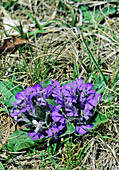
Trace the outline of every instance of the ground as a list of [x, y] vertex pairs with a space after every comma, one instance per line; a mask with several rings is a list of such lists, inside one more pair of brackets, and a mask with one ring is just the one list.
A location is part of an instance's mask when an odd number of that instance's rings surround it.
[[[33, 1], [27, 0], [21, 0], [16, 3], [13, 3], [17, 1], [11, 1], [11, 4], [4, 8], [9, 1], [2, 1], [0, 13], [1, 18], [0, 21], [0, 35], [1, 47], [3, 44], [4, 38], [9, 37], [24, 37], [23, 34], [27, 35], [28, 45], [23, 52], [20, 51], [21, 46], [18, 46], [8, 51], [2, 51], [0, 58], [0, 80], [5, 80], [9, 78], [13, 79], [13, 74], [17, 82], [22, 85], [23, 88], [33, 85], [40, 82], [49, 76], [53, 80], [57, 80], [62, 83], [78, 77], [86, 81], [88, 76], [88, 81], [92, 83], [95, 76], [100, 76], [86, 49], [85, 38], [88, 43], [88, 47], [98, 64], [101, 61], [100, 67], [104, 74], [109, 77], [108, 82], [109, 80], [111, 85], [115, 76], [119, 68], [118, 62], [119, 58], [119, 12], [117, 2], [98, 1], [96, 4], [95, 1], [81, 1], [81, 5], [87, 5], [92, 10], [99, 8], [101, 13], [104, 8], [109, 8], [110, 5], [117, 8], [117, 12], [108, 16], [104, 16], [104, 18], [100, 20], [96, 16], [92, 16], [92, 21], [91, 25], [85, 22], [83, 24], [81, 17], [82, 13], [78, 8], [80, 4], [79, 2], [70, 1], [38, 0]], [[117, 103], [119, 98], [118, 95], [113, 100], [112, 108], [107, 104], [109, 97], [105, 98], [105, 105], [100, 105], [100, 111], [104, 113], [108, 116], [107, 114], [112, 112], [111, 118], [105, 123], [100, 124], [97, 130], [101, 133], [102, 136], [107, 136], [111, 138], [101, 138], [97, 132], [94, 137], [90, 134], [84, 135], [81, 139], [77, 139], [78, 145], [76, 149], [74, 145], [71, 146], [71, 151], [73, 155], [78, 156], [78, 152], [89, 142], [86, 154], [81, 160], [81, 164], [76, 166], [74, 169], [82, 169], [83, 165], [88, 167], [84, 169], [97, 169], [104, 170], [102, 169], [117, 170], [119, 167], [118, 163], [119, 159], [119, 144], [117, 140], [119, 139], [119, 118], [114, 116], [112, 110], [113, 104]], [[21, 155], [16, 156], [16, 158], [11, 159], [6, 162], [4, 162], [12, 152], [1, 149], [0, 152], [0, 157], [6, 169], [40, 169], [39, 165], [43, 163], [40, 156], [34, 154], [32, 157], [27, 155], [26, 151], [21, 151]], [[8, 143], [8, 139], [14, 131], [18, 130], [19, 126], [13, 121], [8, 112], [0, 111], [0, 148], [5, 144], [3, 143]], [[62, 170], [65, 167], [66, 159], [70, 160], [71, 159], [68, 153], [67, 146], [64, 145], [58, 154]], [[55, 169], [49, 160], [46, 159], [45, 169]], [[75, 11], [75, 23], [72, 23], [72, 15], [70, 4]], [[119, 84], [119, 79], [114, 87], [110, 91], [110, 93], [115, 92], [115, 87]], [[5, 24], [10, 24], [14, 27], [19, 28], [19, 32]], [[36, 20], [40, 23], [42, 30], [39, 29]], [[39, 62], [39, 65], [35, 65], [35, 61]], [[2, 102], [1, 108], [5, 107]], [[66, 169], [71, 169], [68, 165]], [[4, 32], [9, 30], [9, 32]], [[117, 112], [119, 111], [117, 107]]]

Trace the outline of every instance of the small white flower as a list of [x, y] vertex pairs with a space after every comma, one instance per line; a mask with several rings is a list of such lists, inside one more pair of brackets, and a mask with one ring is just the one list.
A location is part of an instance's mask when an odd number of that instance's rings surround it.
[[17, 116], [15, 116], [14, 119], [17, 120]]
[[36, 127], [35, 132], [38, 132], [40, 127]]
[[36, 120], [32, 120], [32, 122], [34, 125], [38, 125], [38, 122]]

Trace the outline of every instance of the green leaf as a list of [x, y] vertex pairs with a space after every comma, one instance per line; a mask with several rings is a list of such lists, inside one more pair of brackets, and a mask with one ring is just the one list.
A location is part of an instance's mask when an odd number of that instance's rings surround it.
[[98, 21], [96, 22], [102, 21], [105, 17], [106, 16], [110, 15], [115, 14], [117, 10], [113, 7], [111, 5], [109, 8], [105, 8], [104, 11], [103, 9], [101, 14], [99, 10], [100, 9], [94, 10], [95, 9], [91, 10], [88, 10], [90, 9], [86, 6], [81, 6], [81, 9], [84, 17], [83, 21], [93, 22]]
[[69, 135], [73, 133], [74, 133], [75, 129], [75, 125], [74, 127], [73, 123], [69, 124], [67, 123], [66, 125], [67, 129], [65, 133], [59, 137], [61, 137], [67, 135]]
[[15, 97], [17, 93], [23, 90], [24, 89], [20, 86], [22, 85], [19, 85], [16, 83], [9, 81], [0, 81], [0, 92], [2, 96], [1, 95], [0, 99], [6, 106], [11, 108], [12, 106], [13, 108], [13, 102], [16, 101]]
[[119, 142], [119, 140], [111, 137], [106, 136], [102, 136], [97, 130], [97, 132], [101, 138], [104, 138], [109, 139], [114, 141]]
[[105, 114], [103, 114], [99, 112], [100, 113], [96, 113], [98, 114], [94, 117], [93, 118], [92, 122], [94, 125], [92, 129], [94, 129], [99, 125], [102, 123], [106, 122], [107, 120], [107, 116], [106, 118]]
[[14, 145], [11, 143], [7, 144], [6, 145], [6, 149], [12, 152], [13, 152]]
[[82, 12], [83, 11], [87, 11], [88, 9], [88, 7], [83, 5], [81, 7]]
[[[105, 17], [106, 16], [111, 15], [115, 13], [116, 13], [116, 9], [114, 7], [110, 6], [109, 8], [104, 8], [106, 9], [102, 10], [102, 13], [99, 13], [99, 9], [98, 11], [97, 9], [95, 13], [96, 17], [98, 16], [97, 21], [100, 21], [104, 19]], [[97, 15], [99, 14], [99, 16]]]
[[33, 145], [34, 147], [35, 142], [33, 140], [32, 141], [30, 137], [28, 137], [22, 140], [20, 140], [15, 144], [14, 148], [14, 152], [20, 151], [20, 150], [32, 147]]
[[54, 107], [56, 105], [56, 101], [51, 99], [47, 99], [45, 100], [49, 103], [47, 104], [50, 104]]
[[50, 79], [48, 78], [46, 79], [42, 82], [42, 86], [43, 88], [46, 87], [51, 84]]
[[7, 108], [3, 107], [5, 108], [1, 108], [0, 111], [0, 112], [4, 112], [2, 111], [7, 112]]
[[53, 143], [52, 146], [52, 154], [54, 155], [56, 153], [57, 143]]
[[[97, 77], [94, 73], [93, 75], [93, 87], [96, 91], [96, 93], [103, 94], [106, 88], [106, 86], [104, 82], [99, 75], [99, 77]], [[107, 79], [108, 82], [109, 77], [107, 76], [104, 77]]]
[[19, 129], [19, 130], [14, 132], [10, 137], [9, 140], [9, 144], [10, 142], [13, 146], [14, 144], [13, 151], [15, 152], [19, 151], [23, 149], [29, 148], [35, 145], [35, 142], [29, 137], [28, 136], [27, 132], [24, 131]]
[[[19, 33], [20, 33], [20, 30], [16, 27], [9, 24], [4, 24], [7, 25], [12, 28]], [[6, 30], [6, 32], [7, 32], [7, 31]]]
[[28, 136], [27, 132], [25, 132], [19, 129], [20, 130], [16, 131], [10, 136], [9, 141], [10, 143], [15, 144], [19, 141], [25, 139], [27, 136], [28, 138]]
[[[103, 11], [104, 14], [106, 15], [111, 15], [115, 13], [116, 13], [116, 9], [112, 6], [109, 6], [109, 8], [105, 8]], [[102, 16], [105, 17], [104, 15]], [[100, 16], [99, 15], [99, 17], [100, 17]]]
[[93, 12], [89, 11], [84, 11], [86, 12], [83, 12], [84, 17], [83, 21], [87, 22], [85, 21], [92, 22], [90, 21], [94, 22], [94, 18], [91, 16], [93, 16]]

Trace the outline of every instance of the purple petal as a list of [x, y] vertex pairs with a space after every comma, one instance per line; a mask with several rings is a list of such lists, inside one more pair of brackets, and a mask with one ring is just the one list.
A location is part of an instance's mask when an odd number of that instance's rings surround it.
[[[64, 102], [62, 98], [60, 96], [56, 98], [56, 103], [61, 105], [64, 106]], [[53, 95], [53, 97], [54, 97], [54, 96]]]
[[21, 100], [24, 99], [25, 95], [25, 92], [23, 91], [20, 92], [19, 91], [15, 97], [17, 100]]
[[72, 81], [73, 87], [73, 91], [75, 94], [78, 86], [76, 82], [77, 81]]
[[48, 135], [48, 137], [51, 137], [53, 134], [52, 130], [50, 129], [45, 131]]
[[75, 131], [75, 132], [80, 134], [84, 134], [88, 132], [86, 129], [87, 128], [89, 130], [91, 130], [94, 125], [92, 124], [93, 125], [88, 125], [76, 126]]
[[86, 103], [85, 106], [84, 110], [90, 110], [94, 107], [88, 103]]
[[56, 111], [53, 111], [51, 115], [52, 115], [52, 119], [56, 122], [58, 122], [63, 116]]
[[26, 96], [30, 96], [30, 94], [33, 90], [33, 87], [27, 87], [24, 92]]
[[34, 91], [39, 92], [41, 91], [42, 87], [40, 84], [35, 84], [33, 87]]
[[62, 88], [67, 90], [70, 91], [72, 90], [72, 86], [71, 83], [68, 83], [63, 86], [62, 87]]
[[28, 132], [28, 136], [31, 137], [35, 136], [36, 135], [40, 133], [35, 132]]
[[53, 88], [51, 84], [45, 88], [46, 91], [45, 94], [47, 98], [50, 94], [51, 95]]
[[58, 130], [60, 131], [61, 130], [66, 126], [62, 124], [58, 126]]
[[[83, 80], [81, 79], [77, 79], [76, 81], [79, 89], [80, 91], [80, 88], [83, 84]], [[81, 87], [81, 89], [82, 89], [82, 88]]]
[[[85, 110], [84, 108], [84, 114], [85, 112], [84, 119], [85, 117], [85, 116], [92, 116], [92, 114], [89, 110]], [[88, 117], [88, 118], [89, 118], [90, 117]]]
[[91, 90], [93, 88], [93, 84], [89, 83], [86, 84], [87, 91]]
[[14, 102], [13, 101], [14, 106], [15, 106], [19, 105], [22, 101], [23, 100], [18, 100]]
[[12, 112], [10, 115], [12, 117], [14, 117], [18, 115], [19, 114], [19, 110], [18, 109], [14, 109], [13, 107]]
[[28, 136], [31, 137], [32, 141], [33, 140], [39, 139], [39, 133], [35, 132], [28, 132]]
[[88, 96], [87, 100], [86, 98], [87, 101], [91, 99], [94, 99], [94, 94], [90, 94], [92, 95]]
[[42, 134], [40, 134], [40, 139], [44, 137], [46, 137]]
[[86, 93], [89, 94], [95, 94], [95, 89], [91, 89], [93, 90], [90, 90]]
[[101, 101], [102, 99], [101, 95], [98, 93], [97, 92], [96, 97], [97, 101]]
[[60, 88], [60, 83], [58, 81], [54, 80], [53, 87]]
[[74, 116], [74, 112], [72, 111], [68, 113], [67, 112], [67, 116]]
[[82, 85], [82, 89], [86, 89], [87, 86], [86, 83], [83, 83]]
[[97, 100], [96, 99], [92, 99], [88, 101], [91, 105], [96, 106], [97, 104]]
[[13, 117], [18, 115], [19, 114], [23, 113], [28, 110], [30, 110], [30, 107], [25, 107], [27, 108], [24, 108], [21, 110], [20, 111], [16, 110], [12, 113], [10, 115]]
[[61, 105], [57, 105], [53, 108], [55, 108], [55, 110], [59, 111], [62, 106]]
[[59, 121], [64, 127], [66, 123], [66, 120], [67, 119], [63, 118]]

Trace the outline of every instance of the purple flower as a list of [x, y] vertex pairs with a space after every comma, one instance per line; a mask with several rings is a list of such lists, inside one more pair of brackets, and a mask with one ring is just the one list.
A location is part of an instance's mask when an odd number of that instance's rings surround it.
[[[83, 80], [81, 79], [77, 79], [75, 82], [73, 79], [72, 83], [68, 83], [60, 87], [58, 83], [58, 89], [53, 91], [53, 95], [56, 99], [56, 103], [58, 104], [59, 108], [59, 110], [54, 110], [54, 112], [52, 114], [52, 119], [56, 122], [66, 119], [64, 120], [68, 122], [74, 123], [75, 127], [75, 132], [80, 133], [78, 134], [83, 134], [87, 132], [87, 130], [85, 130], [85, 127], [90, 128], [88, 129], [92, 128], [93, 125], [85, 125], [88, 120], [93, 114], [93, 110], [92, 110], [98, 103], [101, 99], [101, 97], [98, 93], [97, 95], [94, 89], [92, 89], [93, 87], [94, 86], [90, 83], [83, 83]], [[59, 111], [60, 109], [60, 113]]]
[[18, 93], [17, 94], [15, 97], [17, 100], [16, 102], [13, 102], [14, 106], [12, 109], [12, 113], [10, 115], [13, 117], [25, 112], [28, 112], [28, 110], [32, 110], [33, 112], [33, 108], [30, 98], [30, 96], [33, 90], [33, 88], [31, 87], [27, 87], [25, 90]]
[[50, 84], [46, 87], [43, 88], [42, 85], [44, 83], [34, 85], [33, 87], [28, 87], [23, 91], [18, 93], [15, 97], [18, 100], [12, 104], [14, 104], [14, 107], [13, 107], [10, 115], [13, 117], [16, 122], [20, 122], [24, 124], [24, 125], [31, 130], [28, 133], [32, 140], [34, 140], [48, 136], [49, 137], [50, 137], [54, 136], [56, 140], [61, 134], [65, 133], [67, 127], [66, 124], [69, 123], [73, 124], [75, 127], [75, 133], [82, 134], [86, 134], [84, 133], [89, 132], [85, 129], [91, 130], [93, 126], [93, 124], [90, 125], [86, 123], [91, 117], [93, 114], [93, 110], [100, 100], [102, 99], [100, 94], [96, 93], [91, 83], [83, 83], [83, 79], [77, 79], [76, 81], [74, 80], [70, 83], [66, 83], [65, 85], [61, 86], [61, 85], [58, 81], [54, 81], [50, 80], [51, 84]]
[[[26, 88], [24, 91], [17, 93], [16, 97], [17, 101], [15, 103], [14, 101], [14, 106], [12, 109], [11, 116], [15, 118], [14, 119], [15, 121], [20, 123], [21, 121], [28, 129], [29, 127], [30, 131], [28, 134], [31, 138], [32, 139], [34, 140], [47, 136], [51, 137], [53, 135], [57, 136], [58, 133], [65, 127], [66, 123], [65, 117], [64, 119], [62, 115], [60, 115], [61, 117], [59, 121], [57, 121], [58, 119], [58, 114], [57, 116], [54, 114], [58, 113], [60, 106], [61, 105], [53, 107], [52, 104], [48, 103], [47, 99], [53, 98], [53, 96], [52, 95], [54, 90], [60, 90], [59, 87], [60, 85], [61, 84], [56, 81], [52, 82], [51, 80], [51, 84], [46, 87], [42, 88], [42, 86], [41, 84], [37, 84], [30, 88], [31, 87]], [[55, 110], [54, 109], [57, 109], [57, 113]], [[53, 115], [54, 117], [51, 116]]]

